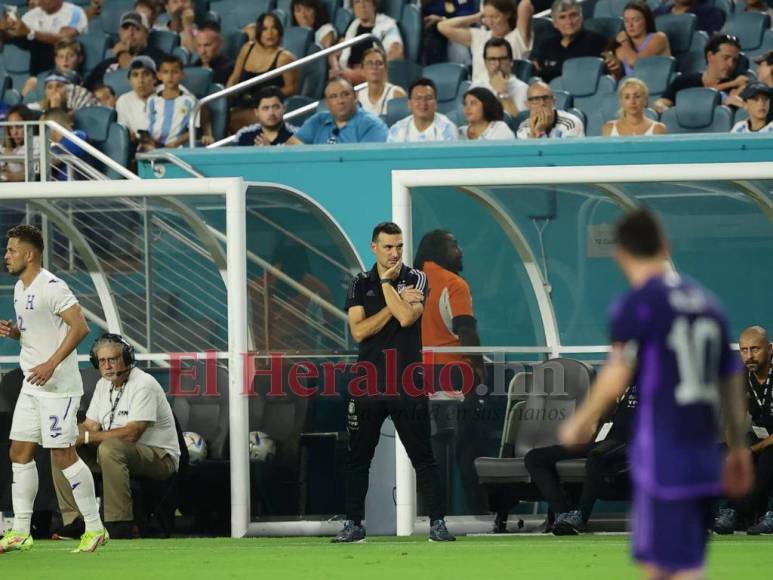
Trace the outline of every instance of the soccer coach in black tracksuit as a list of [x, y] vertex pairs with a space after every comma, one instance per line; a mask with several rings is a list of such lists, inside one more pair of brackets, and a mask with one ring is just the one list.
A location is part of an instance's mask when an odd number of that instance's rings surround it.
[[[430, 539], [436, 541], [451, 541], [455, 539], [446, 528], [440, 472], [432, 452], [430, 437], [430, 421], [427, 396], [406, 393], [402, 380], [403, 371], [409, 364], [421, 362], [421, 320], [424, 299], [428, 292], [426, 275], [421, 271], [406, 267], [402, 262], [403, 244], [401, 228], [392, 222], [383, 222], [374, 227], [371, 244], [377, 262], [370, 271], [359, 273], [352, 282], [347, 297], [346, 306], [352, 336], [359, 344], [358, 362], [375, 366], [375, 380], [357, 382], [362, 390], [378, 390], [359, 397], [350, 392], [347, 422], [349, 437], [346, 489], [347, 519], [343, 530], [332, 540], [336, 543], [364, 541], [366, 536], [362, 522], [368, 485], [370, 464], [379, 440], [381, 426], [386, 418], [390, 417], [417, 474], [419, 486], [429, 510], [431, 526]], [[416, 387], [421, 391], [423, 386], [417, 372]], [[386, 372], [389, 365], [394, 366], [394, 373]]]

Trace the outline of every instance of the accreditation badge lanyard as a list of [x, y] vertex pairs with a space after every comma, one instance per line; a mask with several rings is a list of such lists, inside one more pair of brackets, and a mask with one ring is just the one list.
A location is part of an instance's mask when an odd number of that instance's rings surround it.
[[116, 395], [115, 402], [113, 399], [114, 387], [111, 387], [109, 395], [109, 399], [111, 404], [111, 409], [109, 415], [109, 422], [107, 430], [111, 430], [114, 421], [116, 410], [121, 398], [123, 393], [126, 388], [125, 383], [122, 388], [118, 390]]
[[753, 373], [749, 372], [748, 379], [751, 393], [762, 415], [771, 415], [771, 399], [773, 396], [773, 392], [771, 389], [771, 383], [773, 380], [773, 362], [770, 366], [768, 374], [765, 382], [761, 384], [762, 390], [760, 394], [753, 386]]

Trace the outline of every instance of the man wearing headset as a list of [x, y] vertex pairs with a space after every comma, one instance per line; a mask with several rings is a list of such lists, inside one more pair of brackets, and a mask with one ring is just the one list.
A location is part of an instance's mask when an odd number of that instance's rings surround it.
[[[107, 333], [102, 335], [91, 348], [90, 359], [93, 366], [99, 370], [102, 378], [98, 381], [84, 421], [79, 426], [79, 434], [76, 444], [81, 455], [94, 472], [102, 474], [104, 498], [104, 517], [111, 539], [136, 537], [129, 478], [138, 476], [159, 480], [170, 478], [179, 468], [180, 451], [173, 413], [162, 388], [151, 375], [134, 366], [134, 348], [119, 335]], [[60, 538], [77, 537], [78, 528], [82, 525], [70, 485], [55, 465], [52, 470], [59, 504], [65, 526], [58, 534]]]

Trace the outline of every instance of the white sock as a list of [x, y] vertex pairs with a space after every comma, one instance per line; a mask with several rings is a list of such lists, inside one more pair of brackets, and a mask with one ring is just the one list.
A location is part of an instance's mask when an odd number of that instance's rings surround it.
[[13, 530], [22, 534], [30, 534], [31, 520], [35, 498], [38, 490], [38, 473], [35, 461], [33, 460], [26, 464], [12, 463], [12, 471], [13, 475], [12, 484], [12, 502], [14, 514]]
[[87, 465], [79, 458], [74, 464], [61, 471], [69, 482], [73, 492], [73, 496], [80, 512], [84, 519], [86, 532], [101, 531], [104, 527], [99, 515], [99, 509], [96, 498], [93, 476]]

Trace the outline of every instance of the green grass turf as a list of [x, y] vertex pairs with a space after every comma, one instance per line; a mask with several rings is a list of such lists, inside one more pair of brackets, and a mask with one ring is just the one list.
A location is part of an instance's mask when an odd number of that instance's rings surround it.
[[[628, 536], [590, 536], [557, 538], [552, 536], [524, 535], [520, 536], [461, 538], [453, 544], [429, 543], [423, 535], [406, 538], [370, 538], [365, 545], [331, 545], [327, 538], [186, 539], [115, 541], [93, 554], [69, 554], [74, 542], [37, 541], [30, 552], [0, 554], [0, 578], [10, 580], [51, 578], [57, 580], [99, 578], [114, 580], [146, 578], [177, 578], [185, 580], [243, 578], [268, 579], [374, 579], [407, 580], [505, 578], [625, 579], [639, 576], [630, 558]], [[708, 569], [710, 578], [766, 578], [773, 567], [772, 538], [736, 536], [712, 539]]]

